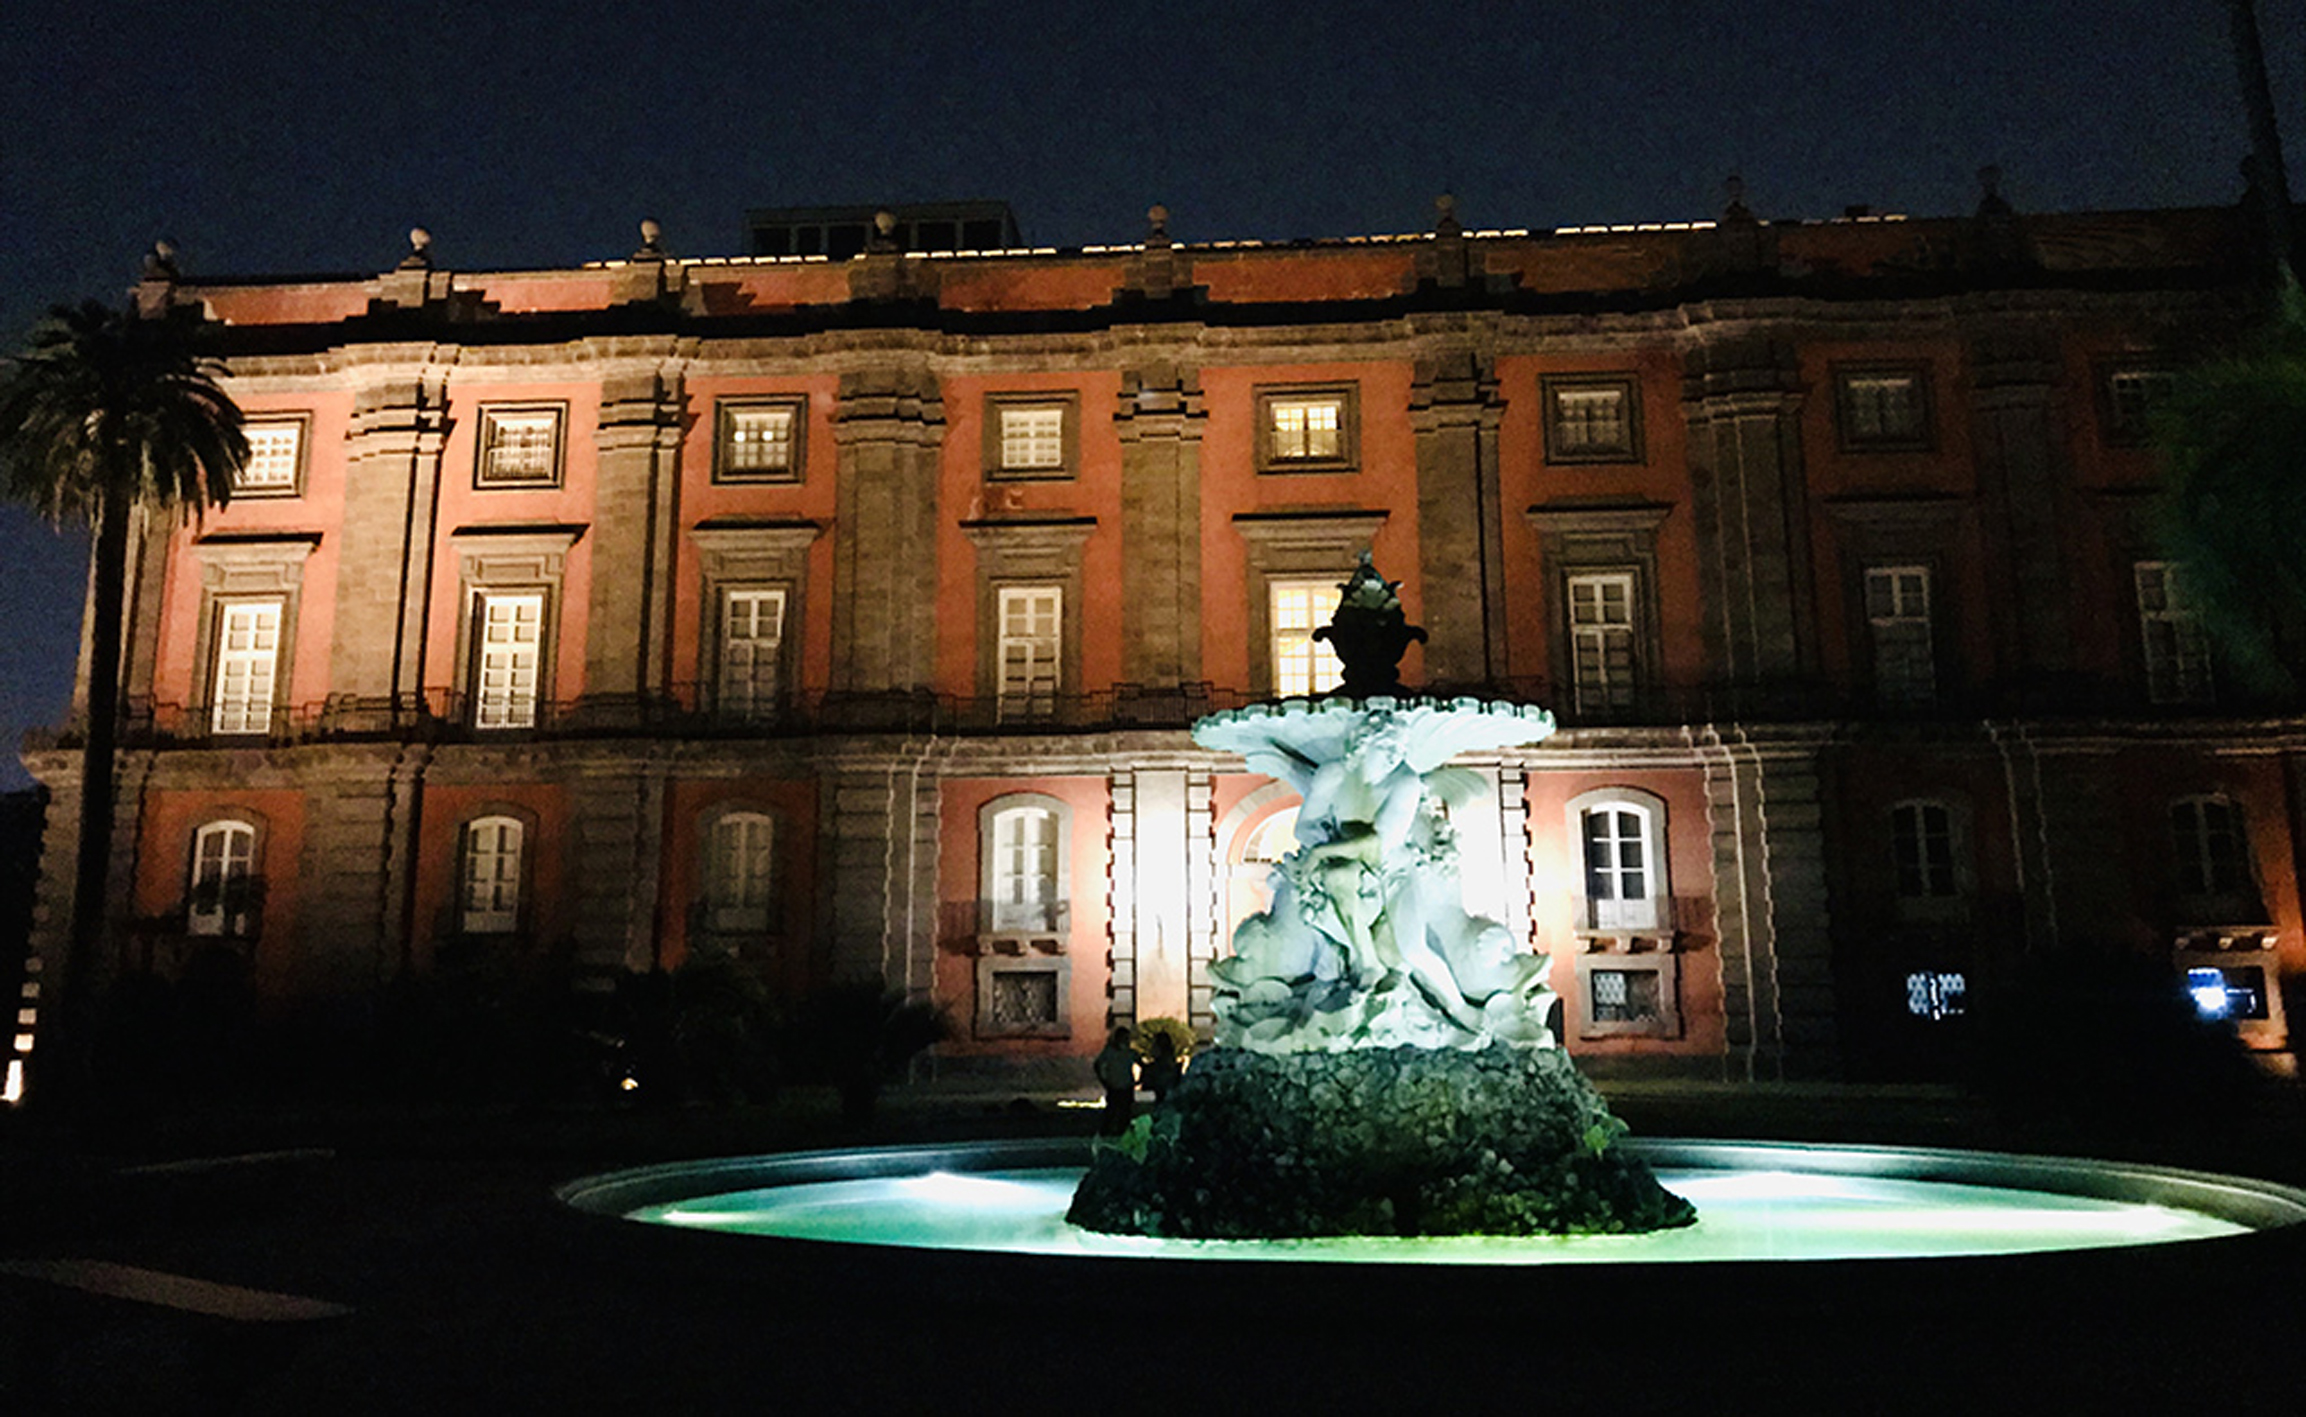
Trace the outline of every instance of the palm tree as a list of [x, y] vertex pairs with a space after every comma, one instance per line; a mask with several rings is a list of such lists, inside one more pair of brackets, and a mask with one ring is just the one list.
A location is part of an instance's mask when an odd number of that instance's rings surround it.
[[226, 501], [248, 454], [240, 410], [215, 382], [223, 366], [200, 352], [199, 316], [187, 310], [146, 318], [91, 302], [53, 308], [23, 353], [0, 370], [0, 493], [30, 504], [54, 520], [81, 522], [94, 527], [92, 626], [76, 879], [70, 939], [55, 986], [62, 1059], [46, 1068], [49, 1082], [71, 1090], [88, 1061], [91, 963], [101, 946], [106, 914], [128, 549], [132, 523], [141, 508], [179, 508], [194, 514]]
[[2287, 663], [2297, 628], [2306, 625], [2306, 296], [2284, 266], [2279, 272], [2272, 315], [2238, 350], [2183, 371], [2155, 421], [2155, 439], [2168, 474], [2160, 537], [2165, 552], [2184, 567], [2186, 593], [2226, 660], [2252, 691], [2287, 697], [2300, 687], [2297, 667]]

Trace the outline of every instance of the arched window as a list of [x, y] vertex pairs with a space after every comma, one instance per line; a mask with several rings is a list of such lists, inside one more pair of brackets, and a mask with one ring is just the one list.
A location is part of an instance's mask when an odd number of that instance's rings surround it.
[[247, 821], [227, 819], [210, 822], [199, 828], [194, 839], [188, 891], [187, 932], [194, 935], [241, 936], [250, 933], [254, 913], [252, 884], [256, 839], [255, 827]]
[[771, 914], [771, 879], [773, 852], [773, 820], [767, 815], [752, 811], [727, 812], [713, 822], [708, 836], [705, 887], [707, 929], [716, 933], [762, 934], [768, 930]]
[[2241, 815], [2233, 802], [2222, 797], [2201, 795], [2172, 802], [2170, 810], [2176, 888], [2180, 895], [2199, 898], [2241, 898], [2255, 894]]
[[998, 934], [1058, 930], [1064, 901], [1060, 869], [1061, 813], [1054, 807], [1036, 802], [1005, 806], [991, 813], [985, 846], [988, 858], [985, 872], [991, 931]]
[[1577, 929], [1594, 932], [1654, 931], [1670, 928], [1670, 890], [1663, 848], [1664, 802], [1653, 794], [1630, 788], [1606, 788], [1580, 795], [1569, 804], [1569, 828], [1578, 859], [1581, 892]]
[[460, 930], [467, 934], [505, 934], [517, 930], [522, 897], [524, 824], [511, 816], [484, 816], [467, 823], [463, 831]]

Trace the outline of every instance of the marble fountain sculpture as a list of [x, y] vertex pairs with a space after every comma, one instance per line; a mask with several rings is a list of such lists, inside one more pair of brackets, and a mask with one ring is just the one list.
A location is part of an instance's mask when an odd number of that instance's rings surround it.
[[1449, 765], [1460, 755], [1538, 742], [1555, 730], [1544, 709], [1472, 698], [1431, 700], [1404, 695], [1395, 668], [1407, 644], [1423, 638], [1365, 552], [1331, 624], [1314, 632], [1339, 652], [1345, 680], [1337, 695], [1256, 705], [1203, 718], [1193, 732], [1200, 746], [1235, 753], [1300, 794], [1295, 849], [1272, 871], [1270, 908], [1238, 927], [1231, 956], [1213, 963], [1216, 1049], [1201, 1055], [1171, 1101], [1095, 1157], [1067, 1218], [1093, 1230], [1195, 1238], [1628, 1232], [1690, 1224], [1696, 1213], [1615, 1143], [1625, 1129], [1551, 1036], [1548, 961], [1464, 906], [1451, 808], [1467, 805], [1482, 786], [1478, 773]]

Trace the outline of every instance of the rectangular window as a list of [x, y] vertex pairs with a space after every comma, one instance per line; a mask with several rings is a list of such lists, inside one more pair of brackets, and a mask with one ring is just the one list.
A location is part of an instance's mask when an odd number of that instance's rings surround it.
[[476, 486], [487, 488], [547, 487], [557, 485], [559, 478], [560, 436], [562, 413], [559, 407], [483, 408]]
[[1601, 714], [1630, 709], [1635, 701], [1634, 626], [1634, 577], [1630, 572], [1573, 575], [1566, 579], [1574, 701], [1579, 714]]
[[277, 601], [226, 602], [218, 610], [211, 727], [214, 734], [265, 734], [271, 730], [284, 604]]
[[1586, 811], [1584, 818], [1584, 851], [1590, 928], [1599, 930], [1656, 928], [1656, 909], [1650, 886], [1645, 827], [1642, 816], [1636, 811], [1604, 808]]
[[1588, 974], [1591, 989], [1590, 1014], [1593, 1022], [1599, 1024], [1655, 1024], [1661, 1017], [1660, 996], [1661, 975], [1652, 969], [1627, 971], [1595, 969]]
[[1929, 411], [1924, 371], [1914, 368], [1840, 371], [1837, 375], [1837, 407], [1843, 448], [1854, 451], [1923, 450], [1929, 446]]
[[1581, 379], [1547, 379], [1543, 381], [1547, 462], [1555, 463], [1592, 463], [1638, 461], [1641, 456], [1636, 389], [1632, 379]]
[[1919, 971], [1907, 975], [1905, 981], [1907, 1011], [1910, 1016], [1934, 1022], [1960, 1017], [1965, 1013], [1966, 975], [1959, 972], [1935, 971]]
[[992, 871], [993, 895], [990, 924], [995, 933], [1048, 931], [1059, 927], [1058, 833], [1060, 818], [1056, 811], [1028, 807], [1001, 811], [994, 819]]
[[999, 677], [996, 710], [1002, 721], [1041, 719], [1054, 715], [1060, 679], [1062, 589], [1055, 586], [1000, 587], [997, 606], [998, 624], [997, 656]]
[[1333, 580], [1275, 581], [1269, 583], [1271, 641], [1275, 696], [1308, 696], [1333, 690], [1342, 682], [1342, 665], [1331, 646], [1312, 638], [1315, 629], [1326, 624], [1338, 601], [1338, 587]]
[[708, 884], [709, 928], [717, 933], [765, 933], [770, 921], [770, 875], [773, 856], [773, 821], [760, 813], [741, 812], [723, 816], [714, 823], [711, 833]]
[[532, 728], [536, 723], [542, 662], [544, 594], [540, 592], [510, 593], [490, 592], [477, 597], [473, 689], [475, 726], [484, 729]]
[[2159, 704], [2204, 704], [2214, 697], [2209, 644], [2205, 628], [2188, 596], [2178, 565], [2167, 562], [2138, 562], [2133, 569], [2149, 701]]
[[1932, 636], [1929, 569], [1921, 566], [1869, 567], [1865, 573], [1866, 609], [1870, 627], [1875, 695], [1885, 706], [1922, 707], [1935, 701], [1935, 675]]
[[464, 835], [464, 876], [460, 917], [462, 931], [473, 934], [508, 934], [517, 928], [521, 889], [523, 824], [509, 817], [487, 817], [468, 823]]
[[249, 421], [243, 428], [249, 451], [248, 459], [233, 478], [234, 495], [268, 496], [294, 495], [299, 490], [304, 426], [303, 419], [276, 421]]
[[983, 449], [985, 477], [995, 480], [1067, 479], [1075, 474], [1078, 458], [1078, 394], [1062, 391], [1048, 394], [991, 394], [986, 398]]
[[1351, 471], [1357, 459], [1357, 403], [1352, 386], [1332, 388], [1260, 390], [1258, 397], [1258, 450], [1260, 471]]
[[781, 635], [786, 593], [780, 589], [731, 589], [725, 592], [719, 649], [718, 708], [724, 717], [742, 721], [758, 721], [773, 716], [778, 705]]
[[2180, 892], [2193, 897], [2239, 896], [2253, 890], [2239, 813], [2231, 802], [2213, 798], [2190, 798], [2172, 804], [2170, 812], [2176, 878]]
[[2107, 371], [2102, 378], [2101, 405], [2105, 441], [2113, 445], [2136, 446], [2145, 444], [2151, 435], [2153, 419], [2176, 385], [2175, 375], [2172, 370], [2156, 368], [2118, 368]]
[[718, 427], [714, 479], [718, 483], [785, 482], [801, 480], [800, 433], [806, 404], [800, 399], [721, 401], [717, 406]]

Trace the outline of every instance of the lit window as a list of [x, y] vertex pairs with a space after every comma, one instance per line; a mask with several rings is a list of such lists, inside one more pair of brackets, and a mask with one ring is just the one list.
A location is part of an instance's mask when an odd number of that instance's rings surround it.
[[1631, 379], [1600, 380], [1582, 377], [1543, 382], [1547, 417], [1545, 433], [1548, 461], [1560, 463], [1636, 461], [1640, 456], [1636, 398]]
[[1060, 928], [1059, 832], [1061, 817], [1056, 810], [1040, 807], [1014, 807], [997, 811], [991, 819], [990, 908], [988, 925], [996, 933], [1047, 931]]
[[1312, 639], [1314, 630], [1327, 624], [1338, 602], [1339, 592], [1334, 580], [1270, 581], [1270, 626], [1275, 696], [1307, 696], [1332, 690], [1342, 683], [1342, 664], [1328, 643]]
[[262, 734], [270, 731], [274, 704], [284, 604], [277, 601], [228, 602], [218, 607], [211, 724], [213, 733], [229, 735]]
[[1260, 390], [1258, 397], [1258, 451], [1261, 470], [1349, 471], [1355, 459], [1355, 391], [1350, 385], [1329, 388]]
[[1907, 1011], [1911, 1016], [1935, 1022], [1962, 1016], [1965, 1012], [1966, 976], [1960, 972], [1918, 971], [1907, 975], [1905, 981]]
[[1934, 703], [1936, 689], [1932, 637], [1929, 569], [1919, 566], [1869, 567], [1865, 574], [1866, 608], [1870, 626], [1875, 689], [1878, 700], [1886, 706], [1919, 707]]
[[2145, 443], [2151, 434], [2153, 419], [2175, 388], [2175, 374], [2167, 369], [2130, 368], [2108, 371], [2104, 384], [2104, 416], [2106, 441], [2120, 445], [2137, 445]]
[[773, 827], [772, 819], [760, 813], [739, 812], [722, 816], [713, 825], [710, 836], [707, 881], [708, 926], [712, 931], [760, 934], [769, 926]]
[[1007, 471], [1041, 471], [1061, 469], [1064, 465], [1064, 432], [1065, 410], [1063, 406], [1003, 406], [998, 409], [1000, 445], [1000, 467]]
[[1901, 803], [1891, 811], [1892, 854], [1896, 872], [1898, 896], [1911, 899], [1952, 897], [1958, 893], [1950, 812], [1944, 805], [1932, 802]]
[[780, 589], [731, 589], [724, 594], [717, 702], [724, 716], [741, 721], [757, 721], [774, 715], [778, 699], [782, 622], [786, 594]]
[[1631, 708], [1635, 698], [1634, 649], [1634, 576], [1629, 572], [1569, 576], [1567, 584], [1573, 699], [1580, 714], [1604, 713]]
[[1658, 915], [1653, 885], [1647, 813], [1633, 805], [1614, 805], [1587, 809], [1583, 815], [1583, 851], [1589, 929], [1656, 929]]
[[560, 410], [556, 408], [500, 409], [483, 409], [480, 459], [476, 482], [482, 487], [527, 487], [556, 485], [559, 475]]
[[519, 820], [495, 815], [468, 822], [463, 834], [463, 872], [460, 919], [464, 934], [504, 934], [516, 930], [520, 905], [524, 827]]
[[293, 494], [298, 486], [303, 425], [302, 419], [276, 422], [248, 422], [243, 428], [250, 456], [234, 477], [233, 486], [237, 495]]
[[2220, 797], [2188, 798], [2170, 805], [2175, 880], [2180, 894], [2196, 897], [2230, 897], [2246, 895], [2254, 890], [2240, 814], [2234, 804]]
[[2266, 1020], [2269, 1016], [2265, 971], [2258, 966], [2218, 967], [2203, 966], [2188, 969], [2186, 987], [2198, 1013], [2204, 1019], [2227, 1020]]
[[1917, 449], [1928, 442], [1927, 398], [1920, 370], [1882, 370], [1841, 373], [1836, 380], [1841, 433], [1844, 446], [1856, 450]]
[[490, 592], [478, 596], [474, 678], [474, 725], [484, 729], [529, 728], [536, 724], [541, 670], [544, 596], [541, 592], [509, 593]]
[[202, 936], [247, 936], [253, 915], [252, 878], [256, 834], [252, 824], [229, 819], [202, 825], [195, 837], [188, 897], [187, 933]]
[[719, 403], [718, 408], [719, 427], [715, 480], [726, 482], [795, 480], [799, 475], [798, 438], [803, 405], [798, 399], [769, 402]]
[[2206, 631], [2186, 588], [2179, 566], [2169, 562], [2139, 562], [2133, 567], [2149, 700], [2161, 704], [2200, 704], [2212, 701], [2213, 691], [2210, 650]]
[[1588, 973], [1590, 995], [1589, 1012], [1592, 1021], [1599, 1024], [1653, 1024], [1661, 1017], [1661, 975], [1655, 970], [1619, 970], [1595, 969]]
[[999, 669], [997, 711], [1001, 720], [1042, 719], [1054, 715], [1060, 678], [1062, 589], [1054, 586], [1000, 587], [997, 603], [998, 631], [996, 652]]

